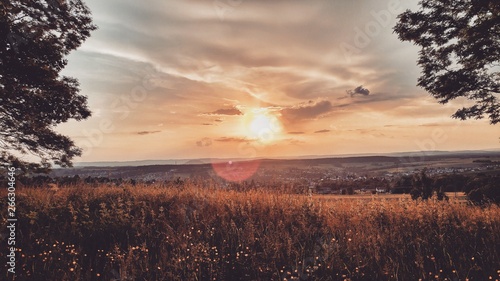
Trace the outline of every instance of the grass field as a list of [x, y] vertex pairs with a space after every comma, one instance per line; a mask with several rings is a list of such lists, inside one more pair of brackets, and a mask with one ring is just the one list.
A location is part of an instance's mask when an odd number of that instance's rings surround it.
[[[181, 186], [161, 187], [99, 187], [79, 186], [51, 191], [44, 189], [17, 189], [18, 217], [17, 245], [18, 251], [17, 280], [467, 280], [500, 280], [500, 209], [497, 205], [482, 208], [456, 202], [422, 202], [386, 195], [390, 200], [367, 200], [342, 196], [330, 197], [286, 195], [262, 190], [239, 192], [187, 183]], [[6, 251], [1, 251], [0, 262], [6, 265]], [[11, 275], [2, 274], [1, 280], [13, 280]], [[1, 200], [1, 209], [6, 210], [6, 200]], [[2, 221], [6, 223], [6, 214], [2, 212]]]
[[[347, 199], [352, 200], [382, 200], [380, 201], [389, 200], [410, 200], [411, 198], [410, 194], [392, 194], [388, 193], [374, 194], [365, 193], [365, 194], [342, 195], [332, 194], [315, 194], [311, 197], [316, 200], [326, 201], [345, 200]], [[445, 192], [446, 196], [448, 196], [449, 200], [460, 203], [467, 203], [467, 198], [464, 192]]]

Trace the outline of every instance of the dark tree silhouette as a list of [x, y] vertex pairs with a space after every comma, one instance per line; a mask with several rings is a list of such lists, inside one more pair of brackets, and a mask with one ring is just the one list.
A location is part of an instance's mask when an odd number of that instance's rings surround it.
[[[89, 117], [91, 113], [87, 107], [86, 97], [79, 94], [79, 84], [76, 79], [58, 74], [67, 64], [65, 56], [78, 47], [96, 27], [92, 23], [90, 12], [83, 2], [79, 0], [0, 0], [0, 166], [15, 165], [24, 169], [46, 170], [51, 167], [51, 162], [63, 166], [71, 166], [72, 158], [81, 154], [81, 150], [67, 137], [54, 131], [55, 126], [71, 119], [81, 120]], [[31, 154], [37, 157], [34, 161], [23, 160], [25, 154]]]
[[427, 168], [424, 168], [420, 173], [414, 174], [411, 180], [413, 189], [410, 192], [412, 199], [417, 200], [415, 199], [421, 198], [422, 200], [426, 200], [431, 198], [435, 195], [438, 200], [448, 200], [448, 197], [445, 195], [443, 187], [439, 185], [439, 182], [436, 182], [436, 179], [428, 176], [427, 172]]
[[444, 104], [456, 98], [463, 97], [473, 102], [458, 110], [452, 117], [464, 120], [470, 118], [480, 119], [487, 116], [492, 124], [500, 123], [500, 103], [498, 97], [500, 93], [500, 1], [496, 0], [421, 0], [419, 11], [413, 12], [408, 10], [398, 16], [399, 20], [394, 29], [400, 40], [409, 41], [421, 47], [418, 64], [422, 69], [422, 74], [418, 81], [418, 85], [422, 87], [435, 97], [440, 103]]
[[477, 174], [468, 181], [466, 188], [466, 193], [469, 200], [474, 203], [479, 204], [486, 204], [495, 203], [500, 205], [500, 175]]
[[421, 198], [424, 200], [426, 200], [432, 197], [434, 192], [433, 187], [432, 185], [433, 181], [427, 174], [427, 170], [425, 169], [419, 173], [414, 175], [412, 180], [412, 184], [413, 188], [410, 193], [413, 200], [414, 199]]

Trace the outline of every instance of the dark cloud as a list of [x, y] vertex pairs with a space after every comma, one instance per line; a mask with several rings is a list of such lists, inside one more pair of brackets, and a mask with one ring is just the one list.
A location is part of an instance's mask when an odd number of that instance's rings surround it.
[[136, 132], [136, 134], [141, 135], [145, 135], [157, 133], [162, 132], [158, 130], [159, 131], [142, 131]]
[[288, 134], [293, 134], [298, 135], [299, 134], [303, 134], [306, 132], [298, 131], [296, 132], [288, 132]]
[[214, 124], [208, 123], [202, 123], [203, 126], [210, 126]]
[[316, 133], [325, 133], [330, 132], [330, 130], [324, 129], [325, 130], [320, 130], [313, 132]]
[[222, 109], [218, 109], [210, 113], [206, 113], [209, 115], [242, 115], [242, 112], [238, 109], [234, 107], [232, 108]]
[[216, 122], [223, 122], [223, 119], [218, 119], [220, 118], [213, 120]]
[[371, 93], [370, 92], [367, 88], [363, 88], [363, 86], [361, 85], [357, 87], [354, 90], [350, 90], [346, 91], [348, 95], [350, 95], [352, 97], [357, 96], [355, 95], [367, 96]]
[[330, 112], [334, 108], [330, 101], [324, 100], [317, 102], [310, 101], [306, 104], [302, 104], [298, 106], [283, 109], [281, 112], [282, 115], [285, 119], [290, 121], [297, 120], [313, 119], [318, 117], [323, 114]]

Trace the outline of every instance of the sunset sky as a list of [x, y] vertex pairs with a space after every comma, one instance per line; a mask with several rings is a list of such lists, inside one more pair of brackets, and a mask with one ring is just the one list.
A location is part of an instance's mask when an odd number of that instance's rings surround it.
[[58, 131], [68, 135], [84, 149], [84, 155], [75, 162], [92, 161], [242, 157], [264, 157], [376, 153], [430, 150], [470, 150], [499, 148], [500, 127], [490, 125], [487, 119], [459, 121], [449, 117], [462, 105], [463, 99], [443, 106], [416, 85], [420, 70], [416, 64], [418, 49], [410, 43], [400, 41], [392, 31], [397, 14], [408, 8], [415, 9], [418, 1], [379, 0], [375, 1], [222, 0], [210, 1], [192, 0], [188, 1], [86, 0], [98, 28], [83, 45], [69, 56], [69, 63], [63, 74], [79, 78], [82, 94], [87, 96], [93, 117], [81, 122], [70, 122], [59, 126]]

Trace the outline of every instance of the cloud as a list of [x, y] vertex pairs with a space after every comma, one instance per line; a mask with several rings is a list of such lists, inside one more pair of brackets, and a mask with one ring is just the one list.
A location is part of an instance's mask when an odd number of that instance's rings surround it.
[[218, 109], [210, 113], [207, 113], [207, 115], [242, 115], [242, 113], [240, 110], [235, 107], [231, 108], [223, 109]]
[[383, 138], [388, 136], [387, 135], [378, 131], [378, 129], [355, 129], [350, 131], [359, 133], [359, 134], [363, 135], [367, 135], [373, 137], [379, 137]]
[[[295, 75], [289, 75], [289, 81], [287, 81], [287, 85], [284, 89], [287, 95], [291, 97], [305, 99], [309, 98], [326, 97], [330, 95], [335, 92], [335, 83], [326, 79], [317, 78], [311, 79], [304, 79], [307, 81], [301, 81], [305, 78]], [[295, 82], [293, 78], [295, 76], [297, 77]], [[284, 74], [279, 74], [282, 76]]]
[[212, 145], [212, 140], [206, 137], [202, 139], [201, 140], [196, 142], [196, 145], [199, 147], [207, 147], [211, 145]]
[[348, 95], [350, 95], [352, 97], [357, 96], [355, 95], [367, 96], [371, 93], [370, 92], [367, 88], [363, 88], [363, 86], [361, 85], [357, 87], [354, 90], [350, 90], [346, 91]]
[[296, 121], [310, 119], [314, 119], [318, 117], [323, 114], [330, 112], [334, 108], [330, 101], [324, 100], [316, 102], [310, 101], [307, 103], [292, 107], [286, 108], [281, 111], [282, 116], [287, 120], [292, 121]]
[[251, 141], [245, 138], [229, 137], [220, 137], [222, 138], [215, 139], [215, 141], [222, 142], [230, 142], [245, 143]]
[[424, 123], [426, 124], [421, 124], [417, 126], [426, 127], [438, 127], [443, 126], [443, 124], [437, 123]]
[[300, 140], [292, 139], [290, 140], [289, 141], [289, 145], [299, 145], [306, 144], [306, 142]]
[[[427, 96], [416, 84], [421, 71], [416, 64], [418, 48], [399, 41], [392, 31], [392, 23], [377, 30], [377, 36], [370, 36], [366, 46], [359, 48], [361, 52], [348, 57], [339, 47], [343, 42], [357, 47], [357, 29], [364, 32], [375, 20], [373, 11], [387, 10], [387, 1], [247, 1], [225, 13], [223, 21], [211, 1], [148, 1], [148, 5], [132, 0], [87, 0], [98, 28], [80, 49], [71, 55], [64, 74], [80, 79], [82, 94], [88, 96], [91, 108], [101, 108], [103, 116], [110, 112], [111, 121], [126, 134], [135, 135], [139, 131], [160, 129], [164, 132], [175, 132], [177, 141], [175, 145], [166, 145], [161, 138], [148, 137], [164, 158], [234, 153], [233, 144], [257, 141], [246, 138], [239, 117], [254, 108], [266, 108], [281, 121], [282, 131], [291, 133], [288, 137], [304, 138], [311, 147], [320, 151], [326, 139], [337, 137], [332, 131], [356, 127], [361, 123], [368, 127], [396, 122], [414, 128], [415, 123], [434, 122], [438, 116], [451, 115], [435, 102], [415, 105], [415, 101]], [[69, 134], [78, 135], [84, 129], [90, 130], [98, 125], [98, 117], [81, 124], [82, 128], [61, 128]], [[280, 146], [268, 153], [299, 154], [301, 150], [285, 148], [280, 139]], [[134, 148], [135, 142], [125, 142], [112, 157], [145, 157], [141, 156], [122, 156], [123, 148]], [[339, 150], [356, 144], [350, 140], [339, 139]], [[108, 143], [120, 143], [121, 134], [109, 135]], [[216, 152], [196, 147], [219, 145]], [[154, 80], [149, 69], [156, 69], [159, 77]], [[401, 11], [408, 7], [410, 1], [401, 1]], [[144, 93], [148, 98], [138, 101], [134, 99]], [[283, 51], [283, 46], [290, 46], [288, 53]], [[162, 128], [150, 125], [164, 123]], [[334, 122], [340, 129], [329, 127]], [[392, 22], [396, 21], [396, 15], [391, 15]], [[96, 150], [92, 157], [100, 157]], [[429, 117], [421, 120], [415, 119], [422, 116]], [[202, 25], [204, 32], [197, 32]], [[276, 18], [277, 10], [282, 16]], [[306, 135], [294, 134], [303, 131]], [[209, 135], [213, 139], [202, 139]]]
[[296, 132], [288, 132], [288, 134], [295, 134], [296, 135], [303, 134], [306, 132], [298, 131]]
[[135, 133], [139, 135], [144, 135], [153, 134], [161, 132], [162, 131], [156, 130], [158, 131], [140, 131]]

